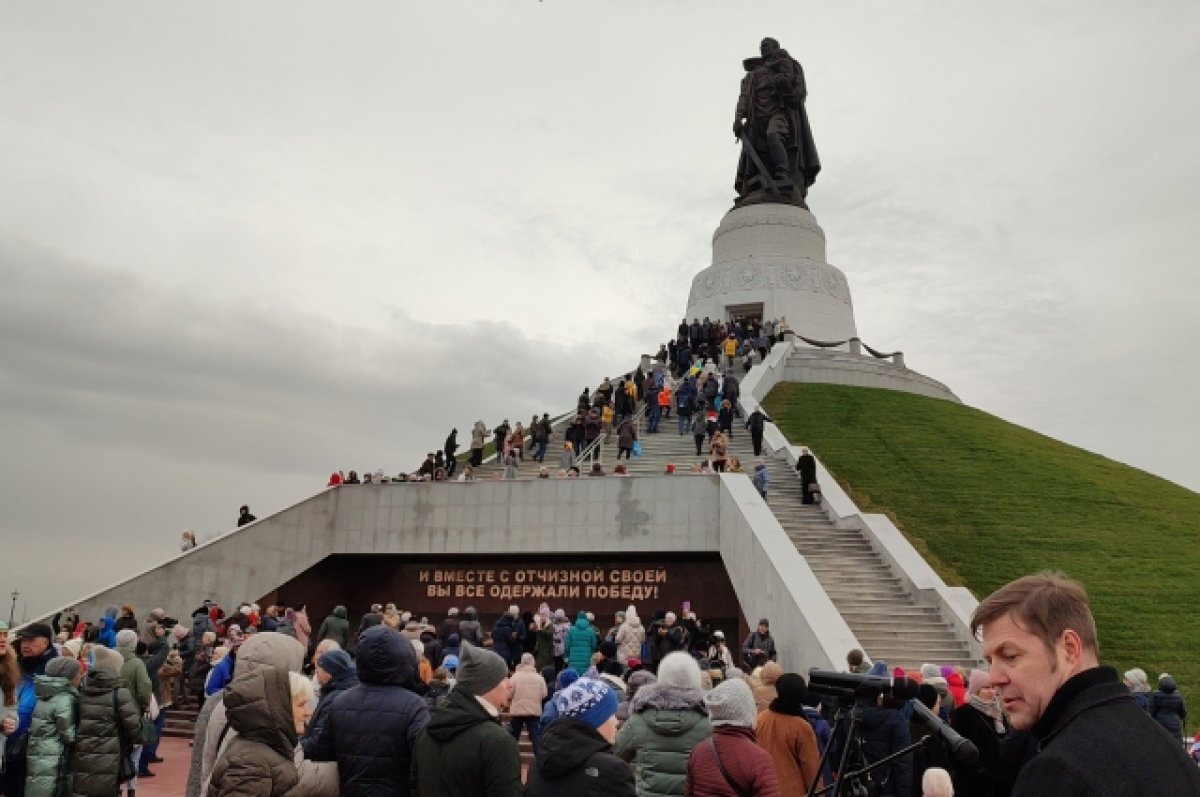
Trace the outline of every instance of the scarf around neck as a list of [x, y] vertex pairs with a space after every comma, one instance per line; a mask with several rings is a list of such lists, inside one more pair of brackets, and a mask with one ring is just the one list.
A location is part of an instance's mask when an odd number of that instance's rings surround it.
[[992, 719], [995, 729], [998, 734], [1005, 734], [1007, 729], [1005, 725], [1003, 713], [997, 701], [985, 701], [976, 694], [970, 694], [968, 697], [968, 704], [988, 717]]

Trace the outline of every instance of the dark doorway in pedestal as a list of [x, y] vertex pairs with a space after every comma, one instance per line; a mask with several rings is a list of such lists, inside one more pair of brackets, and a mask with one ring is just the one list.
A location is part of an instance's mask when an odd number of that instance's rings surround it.
[[731, 305], [726, 307], [726, 321], [729, 322], [737, 319], [746, 320], [751, 320], [757, 323], [762, 323], [764, 312], [764, 303], [751, 303], [749, 304]]

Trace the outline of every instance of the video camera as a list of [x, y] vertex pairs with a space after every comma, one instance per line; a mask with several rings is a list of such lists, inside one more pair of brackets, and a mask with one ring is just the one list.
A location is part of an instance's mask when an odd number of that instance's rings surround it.
[[809, 671], [808, 691], [824, 697], [833, 698], [838, 704], [849, 705], [855, 703], [875, 705], [880, 695], [891, 695], [892, 681], [891, 676], [878, 676], [830, 671], [825, 671], [814, 668]]

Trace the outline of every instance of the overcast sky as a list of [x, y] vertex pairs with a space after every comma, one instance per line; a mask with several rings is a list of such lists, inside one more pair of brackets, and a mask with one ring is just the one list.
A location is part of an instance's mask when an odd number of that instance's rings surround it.
[[1181, 2], [795, 3], [491, 1], [470, 2], [30, 3], [2, 0], [0, 21], [0, 589], [20, 589], [31, 616], [172, 556], [184, 527], [206, 537], [229, 530], [243, 501], [262, 517], [313, 494], [333, 469], [410, 469], [454, 427], [567, 409], [583, 386], [627, 367], [669, 335], [684, 310], [691, 277], [710, 262], [711, 234], [730, 205], [737, 149], [729, 132], [744, 59], [772, 34], [805, 66], [809, 113], [824, 168], [808, 199], [829, 240], [829, 258], [851, 282], [860, 336], [876, 348], [904, 350], [910, 367], [947, 383], [971, 406], [1199, 489], [1197, 221], [1200, 217], [1200, 5]]

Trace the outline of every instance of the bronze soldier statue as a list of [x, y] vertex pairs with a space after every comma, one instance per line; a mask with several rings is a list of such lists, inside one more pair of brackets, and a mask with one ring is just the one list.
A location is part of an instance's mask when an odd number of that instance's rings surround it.
[[743, 79], [732, 131], [743, 147], [736, 175], [737, 206], [762, 202], [781, 202], [806, 207], [805, 198], [821, 167], [805, 109], [806, 85], [801, 65], [772, 38], [764, 38], [760, 46], [761, 57], [746, 59], [743, 63], [747, 73]]

